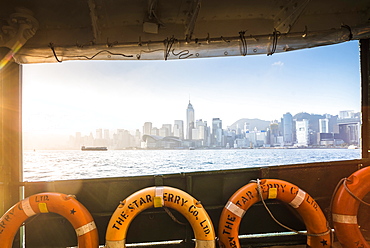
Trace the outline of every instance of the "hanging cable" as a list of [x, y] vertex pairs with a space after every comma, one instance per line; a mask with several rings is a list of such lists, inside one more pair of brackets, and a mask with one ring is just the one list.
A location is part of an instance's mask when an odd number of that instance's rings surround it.
[[[370, 203], [368, 203], [364, 201], [358, 197], [352, 192], [351, 192], [346, 183], [347, 181], [350, 182], [351, 182], [351, 180], [347, 178], [342, 178], [338, 183], [333, 192], [329, 208], [331, 211], [333, 205], [334, 197], [336, 193], [341, 185], [342, 184], [346, 191], [355, 199], [363, 204], [367, 206], [370, 206]], [[329, 216], [331, 217], [331, 213]], [[330, 221], [332, 221], [331, 218]]]
[[346, 181], [350, 181], [349, 179], [345, 178], [344, 178], [343, 182], [343, 186], [350, 195], [358, 201], [367, 206], [370, 206], [370, 204], [364, 201], [358, 197], [353, 193], [350, 190], [346, 184]]
[[50, 41], [49, 46], [51, 49], [55, 58], [57, 61], [57, 62], [61, 63], [62, 61], [57, 58], [59, 57], [57, 57], [52, 41], [51, 43]]
[[370, 206], [370, 203], [368, 203], [364, 201], [358, 197], [352, 192], [351, 192], [346, 183], [348, 180], [348, 182], [352, 182], [350, 179], [346, 178], [342, 178], [338, 183], [335, 188], [332, 195], [329, 207], [329, 221], [332, 225], [333, 221], [332, 216], [332, 212], [331, 212], [334, 200], [334, 198], [340, 186], [343, 185], [344, 189], [355, 199], [363, 204], [367, 206]]
[[68, 57], [73, 57], [78, 58], [80, 57], [85, 58], [89, 60], [91, 60], [101, 53], [105, 52], [111, 55], [119, 56], [128, 57], [133, 57], [133, 55], [127, 55], [120, 53], [115, 53], [111, 52], [108, 50], [102, 50], [98, 52], [97, 53], [90, 57], [86, 56], [65, 56]]
[[173, 221], [181, 225], [186, 225], [186, 223], [180, 222], [172, 213], [167, 207], [163, 207], [163, 208], [168, 215], [170, 216]]
[[328, 217], [329, 223], [332, 224], [333, 224], [332, 221], [332, 216], [331, 212], [334, 199], [335, 195], [338, 190], [340, 186], [346, 178], [342, 178], [338, 183], [335, 188], [332, 194], [332, 195], [329, 207], [329, 212], [330, 210]]
[[189, 50], [185, 49], [187, 50], [183, 50], [178, 53], [175, 53], [174, 50], [176, 49], [172, 49], [172, 53], [174, 56], [178, 56], [179, 59], [185, 59], [190, 57], [194, 54], [191, 54]]
[[273, 40], [272, 41], [272, 47], [271, 51], [266, 55], [269, 56], [275, 53], [276, 51], [278, 39], [280, 37], [281, 33], [275, 29], [274, 30], [274, 31], [272, 35]]
[[230, 43], [230, 40], [226, 40], [223, 36], [220, 37], [221, 39], [222, 40], [226, 43]]
[[127, 55], [120, 53], [114, 53], [107, 50], [102, 50], [98, 52], [97, 53], [90, 57], [84, 55], [78, 56], [65, 56], [63, 57], [70, 58], [84, 58], [88, 60], [92, 60], [93, 59], [98, 55], [104, 52], [105, 52], [111, 55], [127, 57], [133, 57], [133, 55]]
[[247, 54], [247, 44], [246, 39], [244, 35], [245, 35], [245, 31], [241, 31], [239, 32], [240, 38], [240, 51], [242, 56], [246, 56]]
[[164, 40], [165, 46], [165, 50], [164, 59], [167, 60], [172, 47], [176, 39], [175, 39], [173, 35], [170, 39], [166, 38], [165, 42]]
[[266, 203], [265, 202], [263, 197], [259, 179], [255, 180], [251, 180], [250, 182], [254, 182], [257, 183], [257, 190], [260, 198], [265, 208], [269, 214], [270, 216], [277, 224], [286, 229], [300, 235], [311, 236], [323, 236], [328, 234], [331, 233], [331, 229], [328, 224], [327, 229], [327, 231], [322, 233], [315, 234], [309, 233], [304, 232], [295, 230], [283, 224], [277, 220], [269, 209]]
[[343, 25], [340, 27], [348, 29], [349, 33], [348, 37], [348, 41], [352, 40], [353, 36], [353, 34], [350, 26], [348, 25]]
[[[133, 57], [133, 55], [127, 55], [120, 53], [114, 53], [108, 50], [102, 50], [98, 52], [97, 53], [90, 57], [86, 56], [65, 56], [63, 57], [70, 58], [84, 58], [88, 60], [92, 60], [93, 59], [100, 54], [104, 52], [105, 52], [111, 55], [127, 57]], [[49, 46], [53, 52], [55, 59], [60, 63], [63, 61], [59, 60], [55, 51], [55, 49], [53, 45], [53, 43], [49, 43]]]
[[161, 51], [164, 49], [157, 49], [155, 50], [150, 50], [148, 51], [144, 50], [140, 50], [140, 53], [138, 54], [136, 54], [137, 59], [141, 59], [142, 52], [143, 53], [151, 53]]

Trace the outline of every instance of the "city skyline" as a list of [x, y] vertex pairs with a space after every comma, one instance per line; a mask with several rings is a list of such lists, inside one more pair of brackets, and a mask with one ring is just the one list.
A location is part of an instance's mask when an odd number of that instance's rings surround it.
[[[186, 122], [183, 120], [173, 120], [173, 123], [163, 123], [158, 126], [154, 126], [150, 121], [143, 123], [143, 125], [134, 130], [128, 130], [123, 127], [116, 129], [108, 129], [101, 127], [86, 131], [80, 130], [77, 131], [68, 135], [68, 141], [66, 136], [63, 142], [55, 145], [54, 149], [59, 148], [61, 149], [72, 148], [69, 144], [72, 137], [77, 138], [84, 138], [90, 140], [90, 145], [94, 145], [94, 140], [101, 140], [114, 139], [115, 136], [119, 136], [126, 135], [134, 137], [136, 139], [136, 145], [131, 147], [140, 147], [143, 135], [148, 134], [148, 135], [169, 136], [173, 136], [178, 137], [183, 140], [192, 140], [192, 138], [189, 139], [184, 133], [188, 128]], [[214, 134], [212, 130], [219, 129], [223, 130], [226, 132], [238, 132], [235, 127], [231, 128], [236, 123], [244, 119], [262, 121], [268, 123], [265, 128], [262, 129], [252, 125], [247, 128], [249, 128], [247, 133], [256, 131], [261, 132], [270, 131], [271, 124], [278, 124], [282, 125], [281, 129], [284, 137], [282, 137], [286, 144], [293, 145], [293, 140], [292, 125], [295, 120], [294, 116], [305, 114], [313, 116], [323, 116], [324, 119], [319, 119], [320, 121], [330, 117], [336, 117], [340, 119], [347, 118], [351, 118], [351, 116], [359, 116], [358, 113], [351, 110], [343, 110], [336, 114], [332, 114], [328, 113], [323, 115], [312, 113], [301, 112], [293, 114], [288, 111], [284, 114], [281, 115], [281, 118], [274, 120], [264, 120], [256, 118], [240, 118], [236, 120], [230, 125], [222, 125], [222, 119], [216, 117], [211, 120], [196, 119], [196, 124], [190, 122], [189, 123], [193, 130], [193, 135], [194, 140], [200, 139], [204, 139], [204, 136], [199, 136], [198, 124], [203, 125], [208, 128], [209, 135], [221, 137], [224, 134]], [[29, 142], [26, 142], [25, 149], [45, 149], [45, 147], [29, 146]], [[289, 117], [292, 123], [287, 129], [287, 127], [283, 120]], [[192, 112], [192, 118], [195, 116], [196, 110], [189, 101]], [[246, 125], [238, 127], [245, 133]], [[107, 144], [101, 143], [96, 143], [97, 146], [104, 146]], [[169, 130], [164, 135], [163, 131], [164, 127]], [[221, 140], [219, 140], [217, 144], [221, 146]], [[79, 148], [82, 144], [80, 144], [73, 148]], [[186, 110], [186, 115], [188, 114], [189, 106]], [[208, 131], [202, 128], [203, 133]], [[177, 128], [176, 125], [182, 126]], [[330, 133], [334, 132], [330, 129]], [[197, 134], [194, 134], [195, 129]], [[84, 143], [82, 145], [89, 145]], [[156, 134], [152, 132], [158, 132]], [[216, 142], [214, 139], [212, 142]], [[286, 131], [288, 128], [289, 132]]]
[[250, 56], [170, 61], [109, 61], [67, 62], [52, 64], [37, 64], [23, 65], [23, 134], [31, 140], [47, 143], [46, 138], [52, 143], [51, 136], [65, 137], [78, 130], [93, 130], [100, 127], [112, 130], [122, 128], [129, 130], [141, 129], [144, 122], [150, 121], [156, 126], [176, 120], [186, 120], [184, 106], [189, 100], [197, 106], [195, 119], [211, 120], [216, 117], [222, 119], [225, 126], [231, 125], [238, 118], [256, 118], [264, 120], [278, 119], [287, 110], [292, 113], [304, 112], [321, 114], [334, 113], [348, 109], [360, 112], [360, 87], [358, 42], [353, 41], [322, 48], [307, 49], [269, 56], [259, 55]]
[[[145, 133], [143, 130], [146, 123], [150, 123], [151, 124], [151, 128], [160, 128], [164, 125], [172, 125], [172, 127], [175, 125], [176, 121], [182, 121], [184, 125], [184, 130], [186, 130], [186, 125], [185, 127], [186, 122], [183, 120], [173, 120], [173, 122], [171, 123], [161, 123], [157, 125], [153, 125], [153, 123], [149, 121], [146, 122], [141, 126], [135, 129], [130, 130], [123, 127], [115, 129], [111, 129], [102, 127], [98, 127], [94, 129], [86, 131], [78, 130], [74, 131], [77, 132], [85, 134], [83, 135], [88, 135], [91, 133], [95, 133], [97, 129], [102, 130], [107, 130], [111, 131], [122, 130], [120, 129], [127, 131], [131, 134], [132, 134], [133, 136], [138, 129], [141, 133]], [[320, 114], [303, 112], [303, 111], [294, 114], [288, 111], [281, 115], [281, 117], [277, 119], [266, 120], [257, 118], [239, 118], [233, 122], [229, 125], [224, 125], [225, 129], [227, 129], [240, 120], [245, 119], [254, 119], [268, 122], [272, 123], [277, 122], [281, 122], [281, 119], [283, 119], [285, 114], [290, 114], [294, 116], [298, 114], [306, 113], [310, 115], [323, 115], [321, 116], [327, 115], [336, 116], [340, 117], [340, 112], [348, 112], [359, 113], [352, 110], [340, 110], [338, 113], [334, 114], [330, 113]], [[197, 121], [201, 120], [207, 122], [207, 125], [211, 125], [213, 119], [220, 119], [222, 122], [222, 119], [217, 117], [213, 117], [215, 118], [213, 118], [209, 120], [202, 119], [204, 118], [194, 119]], [[184, 135], [184, 139], [187, 139], [185, 133]], [[73, 136], [73, 133], [68, 134]]]
[[[202, 119], [197, 120], [194, 126], [193, 118], [195, 111], [190, 101], [187, 110], [187, 121], [185, 127], [182, 120], [175, 120], [174, 125], [172, 130], [172, 124], [162, 124], [161, 128], [154, 127], [151, 122], [145, 122], [142, 128], [142, 134], [138, 128], [134, 134], [130, 134], [127, 130], [119, 129], [110, 134], [110, 130], [100, 128], [95, 130], [95, 136], [91, 131], [89, 135], [82, 135], [81, 132], [76, 132], [76, 135], [70, 137], [67, 147], [70, 149], [79, 149], [83, 146], [90, 146], [107, 147], [114, 150], [129, 149], [178, 149], [191, 148], [195, 149], [230, 148], [287, 147], [335, 147], [360, 146], [361, 124], [360, 113], [352, 111], [340, 111], [339, 115], [322, 115], [303, 113], [298, 113], [294, 115], [288, 112], [281, 117], [280, 121], [267, 121], [252, 119], [241, 119], [235, 122], [231, 127], [223, 128], [221, 118], [213, 118], [212, 122], [202, 121]], [[186, 129], [190, 131], [189, 135], [185, 138], [174, 133], [181, 134]], [[191, 113], [189, 119], [189, 109]]]
[[[135, 137], [136, 141], [134, 147], [140, 147], [140, 143], [144, 134], [153, 135], [153, 130], [156, 129], [158, 133], [158, 136], [175, 136], [185, 140], [192, 140], [192, 135], [188, 136], [185, 134], [190, 131], [192, 133], [195, 129], [197, 137], [193, 140], [199, 139], [198, 132], [198, 125], [204, 125], [208, 129], [209, 135], [214, 137], [208, 142], [215, 142], [220, 146], [222, 143], [220, 137], [224, 134], [214, 134], [213, 130], [218, 128], [227, 132], [239, 132], [235, 128], [231, 128], [234, 124], [241, 120], [247, 119], [252, 120], [258, 120], [270, 123], [265, 129], [258, 129], [254, 126], [250, 126], [247, 133], [258, 131], [265, 131], [271, 128], [270, 125], [274, 123], [282, 125], [281, 129], [283, 133], [282, 139], [286, 145], [294, 145], [292, 136], [290, 138], [286, 135], [294, 135], [291, 133], [293, 128], [292, 125], [295, 120], [294, 116], [305, 114], [313, 116], [323, 116], [323, 118], [334, 117], [341, 119], [346, 118], [350, 118], [355, 115], [359, 117], [358, 112], [351, 110], [340, 110], [337, 114], [327, 113], [322, 115], [313, 113], [301, 112], [293, 114], [288, 111], [281, 115], [281, 117], [277, 119], [264, 120], [256, 118], [240, 118], [236, 120], [229, 125], [225, 125], [222, 129], [222, 119], [214, 117], [210, 120], [205, 120], [202, 118], [195, 118], [196, 112], [189, 100], [185, 115], [187, 121], [181, 120], [173, 120], [172, 123], [162, 123], [158, 126], [153, 125], [149, 120], [142, 125], [134, 130], [128, 130], [123, 127], [116, 129], [108, 129], [103, 127], [99, 127], [88, 131], [79, 130], [72, 133], [60, 140], [59, 143], [55, 143], [51, 149], [62, 149], [71, 148], [72, 146], [65, 144], [70, 143], [71, 138], [79, 136], [81, 138], [89, 139], [90, 145], [94, 144], [94, 140], [112, 139], [115, 136], [129, 135]], [[24, 141], [25, 149], [46, 149], [47, 146], [38, 146], [37, 143], [31, 145], [26, 134]], [[164, 127], [169, 130], [165, 135], [160, 131]], [[287, 127], [287, 122], [283, 122], [287, 117], [291, 122], [290, 126]], [[106, 144], [101, 143], [97, 143], [98, 146], [103, 146]], [[245, 133], [245, 126], [240, 128]], [[202, 129], [202, 133], [207, 133], [207, 130]], [[330, 129], [330, 133], [334, 133], [334, 131]], [[179, 136], [175, 135], [176, 130]], [[190, 118], [189, 115], [189, 109], [190, 111]], [[82, 145], [86, 145], [84, 142]], [[289, 132], [286, 131], [288, 128]], [[319, 119], [320, 121], [324, 119]]]

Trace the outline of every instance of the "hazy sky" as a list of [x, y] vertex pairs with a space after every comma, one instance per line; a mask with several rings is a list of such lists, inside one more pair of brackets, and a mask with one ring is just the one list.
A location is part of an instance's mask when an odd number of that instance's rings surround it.
[[243, 118], [257, 118], [265, 120], [280, 119], [284, 113], [289, 112], [293, 114], [304, 112], [319, 114], [337, 114], [342, 110], [360, 111], [360, 83], [358, 42], [354, 41], [332, 46], [308, 49], [269, 56], [263, 55], [205, 59], [196, 59], [169, 61], [106, 61], [68, 62], [48, 64], [23, 65], [23, 129], [25, 134], [43, 135], [60, 134], [73, 135], [79, 131], [86, 135], [98, 128], [111, 129], [142, 130], [143, 123], [149, 121], [159, 128], [164, 124], [173, 124], [174, 120], [186, 120], [186, 110], [189, 98], [195, 110], [195, 119], [202, 119], [211, 123], [212, 118], [221, 118], [224, 128]]

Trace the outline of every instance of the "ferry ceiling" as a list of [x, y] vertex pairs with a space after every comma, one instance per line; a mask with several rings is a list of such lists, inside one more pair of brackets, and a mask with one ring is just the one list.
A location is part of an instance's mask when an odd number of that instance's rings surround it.
[[18, 64], [60, 62], [70, 60], [159, 60], [238, 56], [261, 54], [271, 55], [275, 53], [338, 43], [351, 40], [368, 39], [370, 35], [370, 0], [364, 0], [274, 0], [162, 0], [35, 0], [29, 1], [21, 0], [3, 1], [0, 11], [0, 47], [7, 48]]

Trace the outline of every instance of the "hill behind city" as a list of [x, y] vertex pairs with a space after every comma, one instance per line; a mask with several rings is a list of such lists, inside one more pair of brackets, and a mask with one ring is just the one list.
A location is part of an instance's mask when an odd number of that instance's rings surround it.
[[256, 127], [258, 131], [259, 130], [266, 130], [267, 127], [269, 127], [270, 121], [260, 120], [262, 119], [256, 119], [242, 118], [235, 122], [230, 126], [230, 129], [234, 129], [236, 130], [238, 128], [243, 129], [246, 122], [247, 124], [245, 125], [248, 125], [247, 129], [252, 130]]

